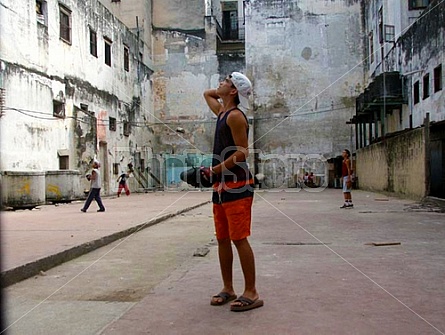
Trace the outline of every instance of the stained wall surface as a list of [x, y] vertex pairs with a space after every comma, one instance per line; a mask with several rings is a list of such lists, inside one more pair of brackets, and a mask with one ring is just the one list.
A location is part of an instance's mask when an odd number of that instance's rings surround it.
[[246, 38], [246, 56], [247, 72], [253, 79], [255, 88], [254, 97], [255, 128], [256, 148], [267, 154], [320, 154], [328, 158], [338, 156], [343, 148], [350, 148], [354, 140], [351, 128], [346, 123], [352, 116], [355, 111], [355, 97], [362, 88], [363, 72], [360, 66], [362, 59], [360, 10], [359, 1], [324, 1], [265, 0], [252, 1], [247, 13]]

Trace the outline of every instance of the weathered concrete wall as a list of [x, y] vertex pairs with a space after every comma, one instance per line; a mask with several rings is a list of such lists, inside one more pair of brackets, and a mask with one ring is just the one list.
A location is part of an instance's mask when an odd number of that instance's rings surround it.
[[[6, 107], [0, 123], [1, 131], [1, 170], [7, 171], [32, 170], [57, 170], [59, 166], [58, 150], [63, 150], [69, 153], [69, 168], [78, 170], [83, 174], [89, 169], [92, 158], [96, 156], [102, 160], [105, 193], [110, 189], [109, 181], [114, 179], [112, 164], [120, 164], [150, 143], [151, 135], [147, 130], [146, 123], [151, 121], [152, 104], [151, 95], [150, 70], [138, 62], [140, 47], [136, 36], [131, 32], [104, 7], [97, 1], [89, 1], [87, 5], [74, 0], [67, 0], [63, 3], [71, 12], [71, 44], [62, 41], [59, 36], [59, 3], [47, 1], [46, 23], [36, 20], [36, 5], [8, 0], [2, 3], [1, 40], [2, 81], [6, 94]], [[97, 57], [90, 54], [89, 28], [97, 32]], [[111, 39], [111, 67], [104, 63], [104, 37]], [[60, 118], [53, 116], [53, 103], [54, 99], [64, 104], [65, 116]], [[124, 44], [129, 50], [129, 71], [124, 70]], [[129, 136], [123, 136], [123, 122], [131, 123]], [[110, 117], [116, 118], [116, 130], [110, 130]], [[117, 152], [124, 152], [126, 156], [123, 161]]]
[[[211, 86], [216, 87], [218, 80], [217, 70], [218, 66], [216, 55], [211, 51], [207, 51], [205, 41], [198, 37], [176, 32], [158, 31], [155, 38], [163, 50], [164, 59], [162, 63], [158, 59], [157, 70], [153, 77], [154, 107], [155, 120], [154, 131], [158, 139], [156, 149], [160, 153], [177, 151], [192, 148], [206, 152], [211, 151], [214, 126], [213, 116], [203, 98], [203, 91]], [[185, 129], [185, 133], [176, 133], [177, 126]]]
[[81, 198], [85, 196], [83, 188], [81, 186], [81, 181], [86, 178], [79, 173], [79, 171], [71, 170], [59, 170], [55, 171], [45, 171], [45, 182], [46, 202], [62, 202], [69, 201]]
[[[154, 107], [155, 123], [151, 127], [155, 136], [156, 149], [155, 153], [166, 153], [173, 154], [191, 150], [196, 152], [211, 153], [212, 150], [215, 120], [203, 97], [204, 90], [210, 87], [216, 87], [219, 79], [218, 72], [218, 61], [215, 50], [216, 46], [216, 28], [210, 17], [204, 19], [206, 7], [209, 12], [211, 7], [203, 1], [154, 1], [153, 10], [155, 30], [153, 34], [153, 58], [157, 69], [153, 77]], [[182, 129], [181, 133], [175, 130]]]
[[152, 66], [151, 54], [152, 34], [152, 1], [128, 0], [116, 2], [112, 2], [109, 0], [99, 0], [110, 12], [120, 20], [144, 43], [143, 52], [143, 57], [142, 61], [150, 67]]
[[414, 198], [421, 198], [425, 196], [425, 158], [424, 129], [420, 128], [410, 132], [405, 133], [395, 137], [389, 138], [382, 142], [357, 150], [356, 171], [360, 188], [376, 191], [384, 191], [393, 192]]
[[205, 5], [204, 0], [189, 0], [185, 1], [181, 0], [153, 0], [153, 24], [155, 28], [160, 28], [166, 30], [196, 30], [203, 29], [204, 25]]
[[328, 158], [338, 156], [344, 148], [350, 148], [355, 141], [354, 134], [346, 123], [355, 112], [355, 96], [362, 90], [363, 70], [359, 65], [363, 58], [359, 1], [323, 1], [264, 0], [251, 2], [247, 8], [246, 25], [246, 54], [247, 74], [252, 77], [254, 85], [254, 103], [256, 148], [267, 154], [321, 154]]
[[221, 80], [231, 73], [235, 71], [245, 73], [246, 64], [245, 63], [245, 55], [237, 53], [238, 54], [224, 54], [218, 55], [218, 72], [221, 76]]
[[45, 203], [45, 173], [42, 171], [3, 171], [0, 173], [2, 190], [2, 206], [8, 207], [19, 208], [34, 207]]

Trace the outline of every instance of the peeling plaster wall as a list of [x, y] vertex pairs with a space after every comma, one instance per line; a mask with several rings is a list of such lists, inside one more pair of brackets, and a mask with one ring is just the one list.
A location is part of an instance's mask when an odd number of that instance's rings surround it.
[[[206, 104], [202, 94], [209, 86], [209, 79], [205, 73], [194, 73], [185, 69], [175, 74], [163, 72], [156, 73], [153, 79], [154, 84], [155, 104], [156, 123], [153, 127], [157, 139], [156, 152], [178, 153], [190, 149], [205, 153], [211, 153], [213, 144], [214, 127], [215, 121], [211, 112]], [[186, 131], [182, 134], [176, 132], [177, 127], [182, 128]], [[166, 65], [165, 70], [170, 68]]]
[[[152, 135], [148, 130], [146, 123], [151, 121], [152, 105], [150, 77], [153, 71], [138, 62], [139, 45], [136, 37], [104, 7], [98, 1], [90, 1], [85, 4], [72, 0], [62, 2], [71, 10], [72, 34], [71, 45], [59, 39], [59, 4], [48, 1], [46, 25], [37, 22], [35, 6], [7, 0], [2, 2], [2, 18], [0, 23], [2, 59], [1, 74], [5, 91], [5, 114], [0, 118], [1, 136], [1, 170], [59, 170], [58, 151], [63, 150], [69, 152], [69, 168], [85, 172], [89, 169], [91, 161], [95, 155], [102, 160], [104, 181], [115, 180], [112, 170], [112, 163], [121, 163], [118, 153], [125, 153], [125, 162], [138, 152], [147, 153]], [[104, 63], [104, 35], [112, 40], [111, 67]], [[89, 26], [97, 32], [97, 58], [90, 54]], [[53, 117], [53, 100], [64, 102], [65, 118]], [[124, 43], [129, 49], [129, 72], [123, 69]], [[123, 121], [131, 122], [130, 135], [123, 136]], [[109, 129], [109, 117], [116, 118], [116, 131]], [[106, 192], [111, 191], [115, 185], [106, 183], [103, 188]]]
[[[30, 73], [21, 67], [3, 62], [3, 69], [4, 87], [6, 92], [5, 103], [6, 107], [4, 114], [0, 120], [0, 127], [1, 157], [0, 170], [25, 171], [51, 169], [58, 169], [57, 149], [68, 148], [68, 138], [61, 136], [65, 131], [65, 122], [55, 119], [50, 122], [40, 117], [43, 115], [21, 112], [22, 110], [43, 111], [47, 110], [51, 111], [49, 115], [52, 119], [52, 104], [53, 95], [51, 90], [52, 84], [51, 80], [37, 73]], [[54, 147], [55, 142], [58, 146]]]
[[363, 59], [360, 12], [359, 1], [327, 1], [257, 0], [251, 2], [247, 9], [246, 40], [246, 53], [247, 73], [251, 76], [254, 86], [255, 137], [256, 141], [255, 146], [265, 154], [321, 154], [328, 158], [340, 155], [342, 148], [349, 148], [354, 141], [351, 126], [344, 124], [355, 114], [355, 97], [363, 87], [363, 69], [359, 65]]
[[[206, 6], [204, 1], [170, 1], [153, 1], [153, 12], [155, 29], [153, 35], [153, 48], [156, 71], [153, 77], [153, 87], [155, 123], [152, 127], [156, 140], [156, 153], [182, 153], [186, 151], [192, 151], [208, 154], [212, 151], [215, 120], [203, 97], [204, 90], [210, 87], [216, 87], [218, 80], [218, 61], [215, 51], [216, 46], [215, 27], [210, 18], [204, 19]], [[176, 132], [177, 128], [185, 129], [183, 133]]]

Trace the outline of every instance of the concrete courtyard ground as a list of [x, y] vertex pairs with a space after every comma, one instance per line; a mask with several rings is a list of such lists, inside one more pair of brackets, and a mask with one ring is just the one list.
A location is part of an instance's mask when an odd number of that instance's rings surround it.
[[[6, 288], [8, 333], [19, 334], [31, 329], [33, 334], [139, 334], [432, 334], [445, 334], [445, 214], [433, 207], [422, 206], [416, 202], [363, 191], [353, 191], [355, 209], [339, 209], [342, 202], [341, 190], [328, 189], [318, 192], [287, 190], [258, 190], [255, 196], [251, 242], [256, 257], [258, 290], [265, 303], [264, 307], [244, 313], [231, 313], [228, 305], [217, 307], [209, 306], [210, 296], [221, 288], [217, 251], [213, 233], [210, 194], [206, 192], [144, 194], [105, 200], [106, 213], [80, 213], [80, 204], [48, 206], [41, 210], [16, 213], [2, 213], [2, 244], [6, 245], [4, 263], [12, 270], [52, 254], [60, 254], [65, 249], [143, 224], [170, 211], [172, 215], [135, 234], [133, 241], [125, 241], [109, 254], [110, 259], [95, 265], [99, 269], [83, 271], [73, 265], [76, 259]], [[146, 263], [146, 271], [135, 280], [121, 281], [119, 291], [114, 284], [104, 288], [104, 278], [129, 276], [131, 271], [142, 271]], [[159, 272], [159, 265], [152, 265], [149, 255], [168, 264], [168, 270], [145, 290], [140, 288]], [[243, 284], [239, 263], [235, 257], [235, 289], [242, 294]], [[70, 293], [71, 277], [80, 282], [71, 289], [92, 290], [82, 295]], [[209, 249], [206, 257], [193, 257], [193, 250], [198, 248]], [[142, 252], [149, 245], [148, 255], [135, 257], [135, 250]], [[99, 249], [84, 256], [93, 262]], [[130, 263], [124, 272], [115, 264]], [[86, 307], [85, 295], [96, 298]], [[134, 295], [122, 297], [123, 288]], [[102, 286], [93, 288], [99, 278]], [[50, 294], [61, 287], [56, 296]]]

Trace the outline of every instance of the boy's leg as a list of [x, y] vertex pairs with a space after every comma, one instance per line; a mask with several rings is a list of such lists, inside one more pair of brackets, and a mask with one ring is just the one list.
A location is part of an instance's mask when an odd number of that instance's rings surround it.
[[[218, 252], [220, 267], [221, 274], [223, 282], [223, 287], [221, 291], [229, 294], [230, 296], [235, 294], [233, 287], [233, 254], [231, 242], [228, 231], [228, 223], [222, 205], [218, 204], [213, 204], [213, 210], [214, 218], [216, 235], [218, 243]], [[212, 302], [217, 304], [222, 302], [224, 298], [218, 297], [212, 297]]]
[[344, 204], [339, 208], [345, 208], [349, 207], [349, 197], [350, 193], [348, 188], [347, 185], [347, 177], [343, 177], [342, 184], [342, 189], [344, 200]]
[[91, 203], [94, 198], [93, 188], [92, 190], [91, 188], [88, 194], [88, 196], [82, 209], [80, 209], [84, 212], [86, 212], [88, 209]]
[[346, 193], [348, 205], [351, 207], [353, 206], [352, 201], [352, 194], [353, 193], [350, 192]]
[[102, 202], [100, 195], [100, 189], [95, 189], [96, 191], [95, 199], [99, 207], [100, 212], [101, 211], [105, 211], [105, 208]]
[[255, 300], [259, 298], [256, 288], [256, 280], [255, 263], [253, 251], [246, 237], [244, 239], [236, 241], [234, 243], [237, 249], [244, 277], [245, 283], [245, 288], [242, 296], [252, 300]]
[[[237, 249], [243, 273], [245, 283], [245, 287], [242, 296], [253, 301], [258, 299], [259, 295], [256, 289], [256, 275], [254, 254], [247, 237], [250, 236], [251, 230], [251, 210], [253, 201], [253, 197], [248, 197], [231, 202], [226, 204], [226, 212], [229, 224], [230, 237]], [[235, 301], [231, 306], [239, 306], [244, 304], [242, 302]]]
[[222, 239], [218, 241], [218, 253], [223, 284], [224, 286], [222, 291], [232, 294], [234, 293], [233, 284], [233, 254], [232, 247], [230, 239]]

